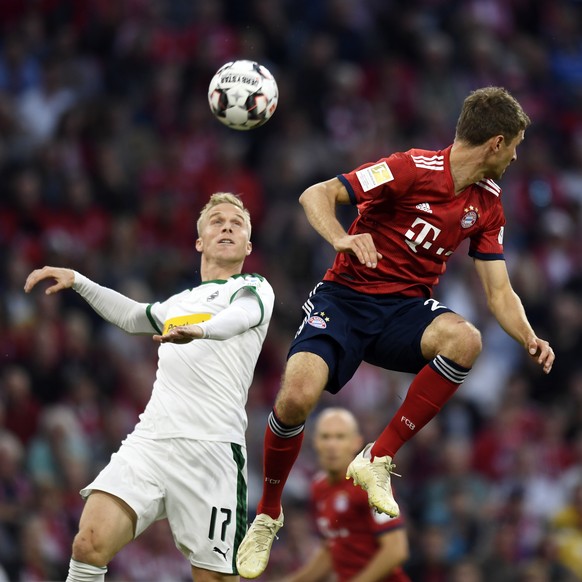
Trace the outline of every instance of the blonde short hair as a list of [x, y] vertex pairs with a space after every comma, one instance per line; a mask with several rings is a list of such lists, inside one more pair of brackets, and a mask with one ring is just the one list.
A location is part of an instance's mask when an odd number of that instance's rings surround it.
[[240, 197], [231, 193], [219, 192], [211, 195], [210, 199], [202, 209], [196, 224], [199, 237], [200, 235], [202, 224], [212, 209], [219, 204], [228, 203], [234, 205], [242, 211], [246, 226], [249, 232], [249, 238], [251, 233], [251, 224], [250, 213], [245, 207]]

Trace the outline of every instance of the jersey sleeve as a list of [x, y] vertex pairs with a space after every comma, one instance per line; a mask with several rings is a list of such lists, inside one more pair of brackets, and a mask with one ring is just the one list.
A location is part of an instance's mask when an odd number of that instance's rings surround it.
[[395, 153], [387, 158], [383, 158], [377, 161], [365, 164], [348, 173], [338, 175], [337, 177], [347, 189], [352, 204], [357, 205], [380, 198], [404, 194], [410, 190], [414, 182], [414, 174], [413, 167], [410, 157], [403, 153]]
[[490, 222], [490, 225], [472, 236], [470, 240], [469, 255], [474, 258], [482, 260], [504, 260], [503, 240], [505, 224], [505, 219], [501, 204], [498, 204], [493, 217]]
[[145, 334], [152, 333], [152, 326], [147, 314], [147, 305], [129, 298], [111, 289], [101, 286], [74, 270], [74, 278], [73, 289], [82, 296], [85, 301], [105, 320], [116, 325], [128, 333], [137, 334]]
[[269, 323], [272, 316], [274, 304], [274, 292], [271, 286], [265, 278], [257, 274], [244, 274], [236, 280], [237, 284], [231, 296], [231, 303], [242, 293], [251, 294], [257, 299], [261, 312], [261, 316], [256, 326], [261, 325], [265, 323]]

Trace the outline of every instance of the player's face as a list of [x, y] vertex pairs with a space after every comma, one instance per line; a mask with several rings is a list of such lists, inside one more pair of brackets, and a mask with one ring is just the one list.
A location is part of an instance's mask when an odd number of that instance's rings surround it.
[[343, 473], [361, 447], [362, 440], [353, 424], [341, 416], [328, 416], [319, 422], [314, 441], [314, 446], [318, 456], [320, 466], [324, 471], [332, 473], [342, 472]]
[[510, 142], [502, 140], [493, 158], [491, 167], [486, 178], [499, 179], [502, 177], [509, 165], [517, 159], [517, 148], [524, 138], [524, 131], [522, 131]]
[[203, 223], [200, 235], [196, 242], [196, 247], [199, 252], [203, 252], [206, 258], [236, 262], [241, 261], [251, 252], [251, 244], [249, 240], [249, 232], [243, 212], [237, 207], [228, 203], [221, 203], [211, 209]]

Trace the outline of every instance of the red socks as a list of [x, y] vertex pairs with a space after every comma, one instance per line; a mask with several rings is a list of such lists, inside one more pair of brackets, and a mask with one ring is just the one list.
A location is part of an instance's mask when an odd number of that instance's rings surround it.
[[263, 466], [263, 493], [257, 509], [257, 514], [264, 513], [275, 519], [279, 517], [281, 510], [281, 499], [284, 487], [293, 466], [300, 452], [304, 435], [304, 424], [293, 427], [287, 426], [280, 422], [273, 411], [269, 417], [264, 439]]
[[470, 369], [462, 367], [447, 358], [439, 355], [423, 368], [419, 372], [409, 387], [407, 396], [391, 421], [376, 441], [371, 450], [372, 458], [389, 455], [393, 458], [402, 445], [412, 437], [431, 420], [435, 417], [445, 403], [449, 400], [466, 377]]

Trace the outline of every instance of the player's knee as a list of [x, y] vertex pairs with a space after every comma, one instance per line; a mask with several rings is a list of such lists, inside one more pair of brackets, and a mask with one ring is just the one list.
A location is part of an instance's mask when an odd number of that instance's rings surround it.
[[281, 387], [275, 403], [275, 410], [280, 421], [291, 426], [303, 423], [316, 405], [327, 382], [328, 371], [327, 364], [318, 356], [307, 353], [299, 353], [292, 357], [287, 364]]
[[314, 396], [307, 391], [302, 391], [299, 390], [282, 393], [275, 403], [275, 409], [277, 416], [281, 422], [291, 426], [301, 424], [305, 421], [316, 404], [317, 400]]
[[281, 422], [291, 426], [303, 423], [307, 418], [318, 402], [321, 392], [322, 391], [317, 388], [306, 379], [304, 381], [284, 382], [283, 386], [277, 397], [275, 404], [275, 409], [277, 416]]
[[471, 367], [481, 352], [482, 350], [482, 340], [480, 331], [470, 323], [465, 321], [461, 324], [463, 327], [462, 332], [455, 336], [456, 340], [455, 351], [458, 355], [454, 359], [457, 364], [467, 367]]
[[74, 537], [72, 548], [72, 556], [76, 561], [100, 567], [106, 566], [111, 558], [106, 552], [104, 544], [100, 544], [93, 533], [86, 533], [81, 531]]

